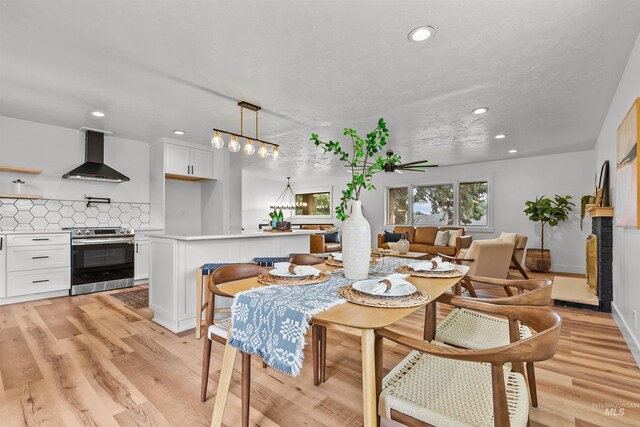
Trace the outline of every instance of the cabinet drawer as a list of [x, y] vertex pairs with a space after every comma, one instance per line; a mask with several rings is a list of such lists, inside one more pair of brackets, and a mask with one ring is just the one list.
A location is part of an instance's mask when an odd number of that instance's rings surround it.
[[49, 292], [59, 290], [70, 289], [70, 271], [68, 267], [63, 268], [33, 271], [11, 272], [7, 274], [7, 297], [11, 297], [38, 293]]
[[7, 253], [7, 271], [17, 271], [41, 269], [47, 268], [68, 267], [70, 264], [70, 246], [43, 246], [39, 247], [9, 247]]
[[58, 245], [70, 245], [70, 233], [60, 233], [58, 234], [29, 234], [11, 235], [7, 236], [7, 243], [8, 247], [29, 246]]

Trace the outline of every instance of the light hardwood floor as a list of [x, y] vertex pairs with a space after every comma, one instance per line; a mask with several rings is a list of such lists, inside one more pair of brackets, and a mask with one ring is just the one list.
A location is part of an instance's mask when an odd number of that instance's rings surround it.
[[[86, 296], [68, 297], [0, 307], [0, 426], [34, 425], [53, 426], [96, 425], [101, 426], [138, 426], [142, 425], [205, 426], [210, 422], [223, 347], [214, 342], [208, 401], [200, 404], [199, 393], [202, 341], [195, 341], [193, 331], [176, 335], [151, 322], [149, 309], [131, 311], [106, 293]], [[557, 354], [553, 359], [536, 365], [540, 407], [531, 411], [531, 426], [591, 426], [640, 425], [640, 372], [621, 335], [610, 315], [559, 308], [563, 319], [562, 336]], [[313, 386], [309, 351], [300, 378], [293, 379], [270, 369], [263, 369], [259, 360], [253, 360], [251, 422], [261, 426], [361, 426], [361, 369], [358, 337], [335, 331], [328, 331], [328, 382], [318, 387]], [[234, 371], [224, 422], [229, 426], [240, 426], [240, 374]], [[420, 337], [423, 319], [421, 310], [394, 328]], [[386, 344], [384, 367], [389, 370], [407, 353], [402, 347]], [[605, 405], [631, 405], [621, 416], [605, 415]]]

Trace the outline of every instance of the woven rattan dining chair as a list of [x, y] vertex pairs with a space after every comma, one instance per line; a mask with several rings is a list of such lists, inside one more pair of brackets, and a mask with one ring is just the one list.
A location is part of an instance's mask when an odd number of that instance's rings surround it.
[[[494, 348], [480, 350], [455, 348], [435, 341], [429, 342], [408, 337], [386, 329], [377, 330], [375, 343], [376, 381], [376, 391], [379, 396], [379, 415], [411, 426], [470, 425], [523, 426], [528, 425], [529, 409], [528, 392], [522, 369], [523, 363], [547, 360], [555, 355], [559, 337], [561, 320], [559, 315], [547, 307], [504, 306], [487, 304], [476, 300], [452, 296], [450, 302], [457, 307], [507, 317], [512, 328], [517, 328], [518, 321], [531, 326], [536, 332], [522, 340], [515, 334], [512, 343]], [[382, 379], [383, 338], [413, 349], [411, 353]]]
[[[462, 348], [477, 349], [482, 349], [501, 346], [510, 343], [510, 333], [516, 333], [523, 339], [531, 336], [531, 329], [526, 325], [519, 325], [517, 330], [511, 331], [509, 323], [507, 319], [476, 311], [460, 308], [455, 308], [436, 326], [435, 340], [447, 344]], [[516, 295], [498, 298], [473, 298], [473, 300], [492, 304], [503, 305], [543, 306], [551, 304], [552, 281], [547, 279], [513, 280], [494, 279], [475, 276], [467, 276], [472, 282], [510, 289], [514, 288], [518, 291]], [[527, 376], [532, 406], [538, 407], [534, 363], [526, 363]], [[443, 295], [436, 301], [447, 303], [451, 300], [451, 295]]]
[[[312, 342], [313, 364], [313, 371], [314, 385], [317, 386], [321, 383], [326, 381], [326, 342], [327, 332], [326, 327], [312, 323]], [[324, 263], [325, 259], [309, 254], [294, 254], [289, 259], [290, 263], [298, 265], [315, 265]]]

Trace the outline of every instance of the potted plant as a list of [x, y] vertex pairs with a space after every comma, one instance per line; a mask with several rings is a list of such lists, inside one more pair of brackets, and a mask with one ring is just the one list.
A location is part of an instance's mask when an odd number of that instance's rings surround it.
[[[340, 205], [336, 207], [336, 217], [344, 222], [342, 233], [342, 242], [343, 262], [345, 277], [355, 280], [366, 279], [368, 275], [371, 251], [371, 233], [369, 224], [362, 214], [362, 208], [360, 198], [362, 190], [371, 190], [375, 188], [372, 182], [374, 174], [381, 171], [387, 162], [397, 163], [400, 159], [398, 155], [384, 156], [379, 155], [386, 143], [389, 133], [386, 123], [380, 118], [376, 127], [363, 138], [354, 129], [346, 128], [342, 134], [350, 138], [350, 152], [347, 152], [339, 141], [322, 141], [316, 133], [312, 134], [311, 141], [317, 146], [322, 148], [325, 153], [333, 153], [344, 163], [351, 168], [351, 179], [342, 193]], [[351, 205], [351, 214], [347, 214], [349, 202]]]
[[541, 223], [541, 248], [527, 249], [525, 264], [529, 270], [547, 272], [551, 267], [551, 261], [550, 250], [544, 248], [544, 228], [547, 224], [553, 228], [559, 223], [567, 220], [575, 204], [569, 200], [573, 198], [568, 195], [564, 197], [556, 195], [553, 200], [543, 195], [532, 201], [525, 201], [526, 208], [524, 211], [530, 221]]

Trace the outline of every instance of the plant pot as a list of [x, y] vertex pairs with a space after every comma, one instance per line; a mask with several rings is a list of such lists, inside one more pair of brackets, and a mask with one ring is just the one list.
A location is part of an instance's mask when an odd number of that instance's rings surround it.
[[551, 259], [550, 250], [546, 249], [527, 249], [526, 253], [525, 264], [528, 269], [532, 271], [544, 272], [548, 272], [551, 267]]
[[362, 214], [361, 201], [353, 201], [351, 214], [348, 219], [344, 222], [342, 234], [342, 247], [344, 274], [347, 279], [356, 280], [362, 280], [368, 277], [371, 253], [371, 233], [369, 224]]
[[407, 254], [409, 250], [409, 244], [408, 240], [404, 237], [402, 237], [397, 243], [396, 248], [399, 254]]

